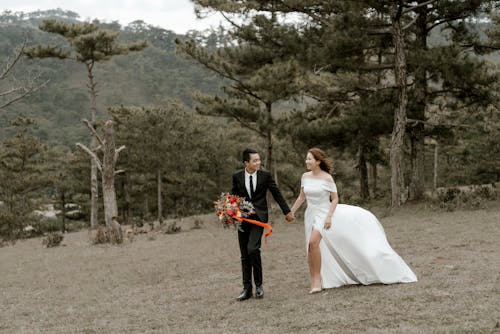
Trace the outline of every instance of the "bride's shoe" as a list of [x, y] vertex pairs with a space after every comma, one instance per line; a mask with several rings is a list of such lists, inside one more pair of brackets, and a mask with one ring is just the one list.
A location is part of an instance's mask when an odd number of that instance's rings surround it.
[[318, 293], [322, 291], [322, 288], [312, 288], [309, 292], [309, 294], [313, 294]]

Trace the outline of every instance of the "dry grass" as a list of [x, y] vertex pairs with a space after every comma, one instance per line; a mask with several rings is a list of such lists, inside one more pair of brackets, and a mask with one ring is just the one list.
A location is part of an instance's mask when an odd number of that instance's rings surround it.
[[499, 251], [500, 229], [500, 206], [498, 200], [483, 210], [446, 212], [429, 211], [422, 205], [407, 207], [394, 215], [382, 219], [391, 244], [415, 271], [419, 279], [419, 283], [391, 285], [355, 286], [334, 289], [312, 296], [308, 295], [308, 277], [302, 224], [275, 223], [275, 230], [263, 252], [265, 298], [261, 300], [252, 299], [241, 303], [234, 301], [241, 288], [239, 252], [235, 232], [216, 227], [214, 215], [203, 216], [203, 228], [190, 230], [193, 220], [184, 219], [182, 233], [174, 234], [137, 235], [134, 241], [120, 246], [89, 245], [87, 231], [65, 235], [64, 247], [44, 248], [40, 239], [20, 241], [14, 246], [0, 248], [0, 333], [500, 333], [500, 257]]

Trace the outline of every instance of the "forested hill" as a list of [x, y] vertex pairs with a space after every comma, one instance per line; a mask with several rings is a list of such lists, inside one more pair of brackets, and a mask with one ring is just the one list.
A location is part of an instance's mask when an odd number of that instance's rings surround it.
[[[191, 95], [192, 91], [214, 92], [220, 86], [220, 79], [176, 53], [174, 42], [175, 38], [185, 38], [174, 32], [150, 25], [142, 21], [135, 21], [126, 26], [120, 26], [117, 22], [101, 24], [107, 29], [120, 32], [120, 41], [148, 40], [149, 46], [145, 50], [115, 57], [95, 66], [95, 74], [99, 92], [98, 101], [98, 112], [101, 118], [106, 112], [106, 108], [113, 105], [158, 105], [165, 104], [168, 98], [178, 99], [187, 105], [191, 105]], [[50, 80], [48, 84], [32, 96], [8, 107], [0, 113], [0, 140], [8, 134], [5, 128], [9, 121], [19, 116], [33, 117], [37, 122], [39, 127], [37, 135], [44, 141], [71, 146], [89, 136], [80, 119], [89, 117], [89, 99], [86, 85], [87, 81], [85, 65], [69, 60], [47, 59], [23, 59], [21, 64], [16, 66], [14, 75], [20, 78], [39, 75], [41, 80]], [[80, 22], [78, 13], [58, 9], [28, 13], [14, 13], [6, 11], [0, 15], [0, 59], [2, 67], [10, 56], [11, 58], [16, 50], [26, 40], [28, 45], [41, 44], [53, 44], [64, 45], [64, 39], [54, 34], [45, 33], [37, 28], [44, 19], [54, 19], [67, 22]], [[188, 36], [203, 41], [208, 45], [217, 45], [219, 36], [216, 32], [203, 32], [191, 31]]]

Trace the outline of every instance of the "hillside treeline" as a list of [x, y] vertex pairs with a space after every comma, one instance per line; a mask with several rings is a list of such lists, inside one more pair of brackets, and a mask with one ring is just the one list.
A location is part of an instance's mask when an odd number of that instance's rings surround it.
[[[406, 83], [402, 88], [395, 80], [394, 18], [390, 2], [315, 1], [314, 6], [304, 1], [294, 1], [292, 6], [282, 1], [245, 1], [230, 5], [230, 1], [214, 4], [199, 0], [196, 5], [205, 10], [221, 10], [236, 23], [229, 28], [202, 32], [191, 31], [185, 37], [138, 20], [124, 27], [116, 23], [93, 23], [103, 30], [117, 33], [119, 43], [147, 41], [145, 49], [95, 63], [97, 132], [107, 118], [114, 120], [117, 144], [126, 146], [117, 162], [116, 190], [121, 222], [133, 222], [205, 212], [211, 208], [218, 193], [229, 190], [232, 172], [241, 165], [239, 154], [244, 147], [253, 146], [261, 150], [265, 166], [273, 172], [283, 191], [290, 197], [297, 195], [306, 147], [318, 146], [329, 152], [334, 162], [336, 179], [343, 201], [359, 202], [375, 198], [390, 199], [395, 116], [404, 89], [405, 122], [401, 148], [402, 201], [422, 199], [425, 191], [438, 187], [497, 182], [500, 178], [500, 141], [498, 59], [498, 1], [405, 1], [398, 18], [404, 47]], [[81, 63], [67, 59], [21, 57], [11, 72], [0, 80], [0, 92], [8, 92], [10, 87], [30, 83], [41, 85], [30, 94], [0, 110], [0, 234], [14, 238], [27, 226], [36, 222], [33, 211], [48, 203], [63, 211], [55, 228], [63, 224], [66, 208], [76, 204], [83, 214], [80, 218], [87, 222], [90, 209], [90, 158], [74, 145], [78, 142], [89, 143], [91, 134], [81, 120], [90, 116], [91, 102], [87, 85], [87, 73]], [[3, 13], [0, 17], [0, 57], [2, 64], [9, 64], [19, 48], [37, 45], [56, 45], [67, 51], [71, 48], [62, 37], [37, 28], [47, 19], [70, 24], [81, 24], [77, 13], [55, 10], [35, 13]]]

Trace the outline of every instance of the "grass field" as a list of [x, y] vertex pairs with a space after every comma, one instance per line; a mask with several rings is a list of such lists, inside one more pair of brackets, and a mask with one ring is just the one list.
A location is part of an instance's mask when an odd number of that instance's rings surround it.
[[496, 201], [481, 210], [448, 212], [429, 210], [422, 204], [408, 206], [391, 216], [380, 218], [391, 244], [417, 274], [419, 281], [411, 284], [352, 286], [328, 290], [316, 295], [307, 295], [309, 287], [303, 228], [300, 220], [291, 224], [282, 222], [280, 217], [275, 219], [274, 232], [262, 252], [263, 257], [265, 298], [261, 300], [234, 301], [241, 290], [240, 259], [235, 231], [223, 229], [215, 224], [215, 215], [199, 216], [204, 222], [201, 229], [192, 229], [193, 218], [181, 221], [182, 232], [175, 234], [152, 233], [137, 235], [134, 241], [118, 246], [89, 244], [87, 231], [66, 234], [62, 247], [45, 248], [40, 238], [19, 241], [15, 245], [0, 248], [0, 333], [500, 333], [500, 202]]

